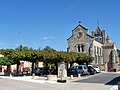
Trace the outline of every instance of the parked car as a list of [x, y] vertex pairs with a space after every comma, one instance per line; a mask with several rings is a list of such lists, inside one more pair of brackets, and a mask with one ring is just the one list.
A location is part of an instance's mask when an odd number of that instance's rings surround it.
[[96, 71], [96, 73], [100, 73], [100, 68], [98, 66], [92, 65], [87, 65], [93, 67]]
[[42, 67], [38, 67], [40, 68], [36, 68], [34, 71], [36, 76], [37, 75], [48, 75], [49, 73], [49, 69]]
[[74, 66], [69, 69], [68, 70], [68, 75], [78, 76], [76, 75], [80, 74], [82, 76], [83, 75], [88, 75], [89, 74], [87, 65], [80, 65], [78, 66]]
[[88, 66], [88, 71], [90, 75], [94, 75], [96, 72], [96, 71], [92, 66]]
[[78, 68], [83, 71], [82, 74], [83, 75], [88, 75], [89, 74], [87, 65], [79, 65]]
[[73, 75], [74, 76], [78, 76], [78, 74], [82, 74], [83, 70], [81, 70], [76, 66], [69, 68], [67, 72], [68, 76]]

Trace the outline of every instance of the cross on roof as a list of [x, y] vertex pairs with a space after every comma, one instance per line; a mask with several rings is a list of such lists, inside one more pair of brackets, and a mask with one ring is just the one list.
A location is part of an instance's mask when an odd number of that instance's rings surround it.
[[99, 27], [99, 20], [97, 20], [97, 27]]
[[81, 24], [81, 21], [77, 22], [80, 24]]

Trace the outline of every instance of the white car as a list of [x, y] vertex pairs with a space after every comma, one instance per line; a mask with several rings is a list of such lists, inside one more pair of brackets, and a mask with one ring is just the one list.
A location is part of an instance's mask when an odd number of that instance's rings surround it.
[[96, 71], [96, 73], [100, 73], [100, 68], [98, 66], [92, 65], [87, 65], [93, 67]]

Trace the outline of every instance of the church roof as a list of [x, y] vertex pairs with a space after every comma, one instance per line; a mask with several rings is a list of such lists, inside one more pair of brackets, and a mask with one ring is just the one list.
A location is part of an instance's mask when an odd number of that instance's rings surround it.
[[82, 25], [80, 24], [78, 24], [72, 31], [72, 32], [78, 28], [79, 26], [83, 28], [87, 31], [88, 31], [88, 29]]
[[91, 38], [95, 38], [94, 37], [88, 34], [85, 34]]
[[72, 38], [72, 36], [68, 38], [67, 41], [71, 38]]
[[[88, 29], [82, 25], [81, 24], [80, 20], [78, 23], [79, 23], [72, 31], [72, 32], [78, 28], [79, 27], [81, 27], [87, 31], [88, 31]], [[67, 39], [68, 41], [71, 37], [72, 39], [72, 36]], [[93, 38], [93, 37], [87, 34], [88, 36]]]

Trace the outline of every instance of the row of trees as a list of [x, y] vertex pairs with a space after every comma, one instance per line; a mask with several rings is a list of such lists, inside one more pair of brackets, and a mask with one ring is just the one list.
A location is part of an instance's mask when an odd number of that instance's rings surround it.
[[[57, 65], [58, 62], [62, 62], [62, 61], [71, 63], [76, 62], [80, 64], [86, 63], [87, 64], [92, 62], [93, 58], [93, 57], [90, 56], [85, 54], [80, 53], [70, 52], [57, 51], [53, 49], [48, 46], [42, 50], [38, 49], [40, 50], [35, 50], [31, 48], [29, 48], [25, 46], [20, 45], [20, 46], [15, 49], [2, 49], [0, 50], [0, 54], [4, 55], [4, 57], [1, 57], [0, 60], [0, 64], [4, 65], [8, 65], [17, 64], [18, 67], [19, 65], [21, 60], [28, 61], [32, 63], [32, 70], [33, 72], [34, 65], [35, 63], [40, 61], [44, 62], [45, 65], [48, 66], [48, 64], [53, 64]], [[18, 69], [17, 70], [18, 72]]]

